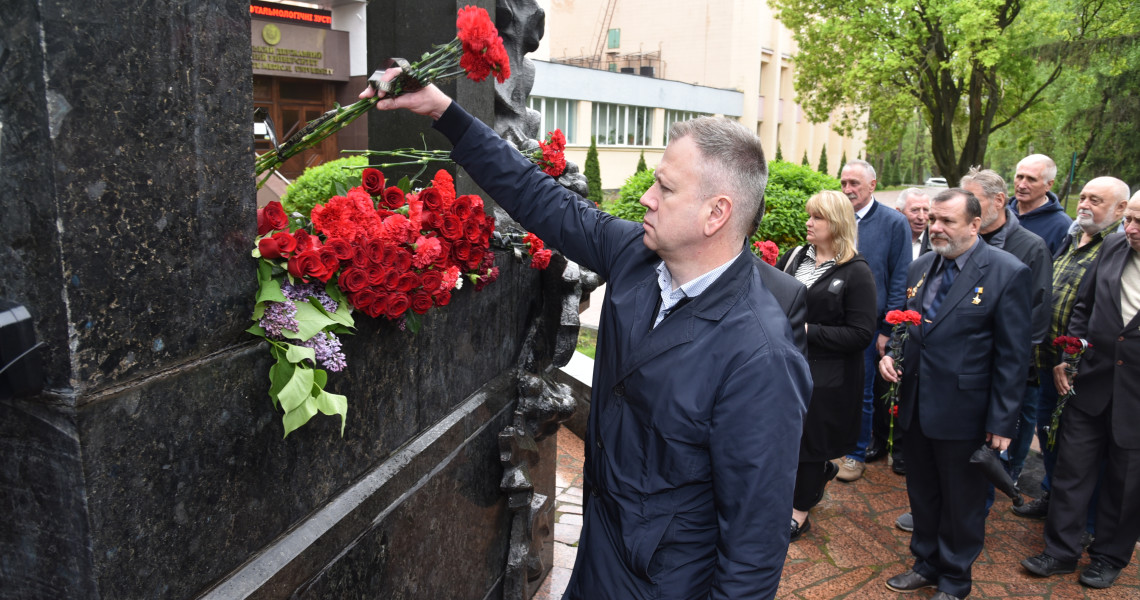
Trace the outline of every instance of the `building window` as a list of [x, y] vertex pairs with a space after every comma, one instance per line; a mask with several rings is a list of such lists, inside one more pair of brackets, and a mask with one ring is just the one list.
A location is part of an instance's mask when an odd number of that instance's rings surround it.
[[620, 29], [609, 29], [607, 39], [607, 49], [616, 49], [620, 47]]
[[612, 63], [612, 62], [608, 64], [608, 71], [613, 72], [617, 72], [618, 70], [617, 63]]
[[669, 132], [673, 124], [676, 123], [710, 115], [706, 113], [687, 111], [674, 110], [666, 109], [665, 114], [664, 141], [663, 145], [669, 144]]
[[643, 107], [598, 103], [593, 103], [593, 114], [592, 135], [596, 136], [598, 145], [629, 146], [646, 146], [651, 144], [652, 108]]
[[539, 97], [529, 97], [528, 106], [539, 113], [541, 117], [540, 132], [540, 139], [544, 138], [546, 133], [560, 128], [569, 143], [576, 143], [576, 127], [578, 104], [576, 100], [559, 99]]

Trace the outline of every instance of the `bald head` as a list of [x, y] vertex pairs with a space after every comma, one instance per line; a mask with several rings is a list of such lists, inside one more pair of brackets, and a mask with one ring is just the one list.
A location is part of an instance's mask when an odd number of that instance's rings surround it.
[[1077, 207], [1077, 223], [1085, 234], [1093, 235], [1108, 227], [1121, 218], [1128, 202], [1129, 189], [1126, 183], [1117, 178], [1105, 176], [1090, 180], [1082, 189]]

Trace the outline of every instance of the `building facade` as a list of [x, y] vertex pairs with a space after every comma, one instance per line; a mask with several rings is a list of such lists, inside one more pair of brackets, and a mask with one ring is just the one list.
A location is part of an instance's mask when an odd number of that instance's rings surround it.
[[591, 136], [596, 135], [604, 189], [618, 188], [633, 171], [642, 151], [649, 166], [655, 166], [664, 150], [668, 125], [674, 121], [709, 114], [736, 118], [758, 134], [769, 157], [774, 157], [778, 146], [784, 159], [798, 164], [806, 153], [810, 166], [817, 167], [825, 146], [830, 170], [834, 176], [844, 154], [851, 160], [864, 152], [865, 133], [842, 136], [828, 122], [812, 124], [795, 100], [795, 42], [765, 2], [742, 0], [540, 0], [546, 14], [546, 32], [538, 50], [531, 55], [538, 68], [530, 106], [543, 113], [543, 131], [562, 127], [568, 138], [568, 157], [582, 165]]

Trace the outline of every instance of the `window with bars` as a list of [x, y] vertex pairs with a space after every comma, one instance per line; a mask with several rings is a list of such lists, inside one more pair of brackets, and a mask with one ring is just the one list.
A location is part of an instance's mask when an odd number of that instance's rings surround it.
[[541, 114], [540, 139], [544, 139], [547, 132], [560, 129], [566, 137], [568, 144], [576, 143], [576, 128], [578, 105], [578, 100], [573, 100], [538, 97], [531, 96], [528, 101], [528, 107]]
[[669, 141], [669, 131], [674, 123], [711, 115], [704, 113], [689, 111], [671, 110], [666, 108], [665, 113], [664, 140], [663, 145], [668, 145]]
[[652, 135], [652, 108], [602, 103], [594, 103], [593, 112], [592, 135], [596, 136], [598, 145], [627, 146], [646, 146], [651, 144]]

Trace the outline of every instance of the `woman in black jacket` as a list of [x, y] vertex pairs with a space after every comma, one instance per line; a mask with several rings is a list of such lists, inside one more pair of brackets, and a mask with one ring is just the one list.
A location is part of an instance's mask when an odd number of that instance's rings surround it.
[[834, 191], [822, 191], [808, 200], [807, 246], [800, 246], [784, 255], [777, 266], [807, 285], [807, 308], [806, 327], [809, 363], [814, 387], [803, 428], [790, 528], [793, 541], [810, 529], [809, 510], [821, 500], [826, 485], [838, 473], [838, 466], [830, 461], [855, 449], [862, 418], [863, 378], [863, 351], [871, 342], [876, 326], [876, 291], [872, 273], [864, 258], [857, 253], [857, 229], [852, 205], [844, 195]]

